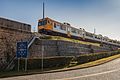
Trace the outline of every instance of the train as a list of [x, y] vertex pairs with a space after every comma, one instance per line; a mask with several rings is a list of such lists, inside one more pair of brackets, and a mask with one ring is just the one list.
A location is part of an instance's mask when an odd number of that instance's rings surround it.
[[97, 34], [86, 31], [84, 28], [80, 28], [78, 29], [74, 27], [73, 27], [68, 23], [63, 22], [65, 23], [63, 23], [56, 21], [50, 18], [46, 17], [47, 18], [39, 19], [38, 22], [38, 32], [42, 34], [44, 34], [56, 36], [60, 36], [74, 39], [78, 39], [79, 40], [91, 42], [103, 44], [111, 45], [115, 46], [120, 47], [120, 41], [111, 39], [109, 37], [101, 35], [102, 34], [97, 35]]

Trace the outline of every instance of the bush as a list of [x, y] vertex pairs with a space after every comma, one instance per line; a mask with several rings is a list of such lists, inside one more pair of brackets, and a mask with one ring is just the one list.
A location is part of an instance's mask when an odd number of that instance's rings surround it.
[[[73, 57], [53, 57], [51, 58], [45, 58], [43, 59], [44, 63], [44, 66], [42, 67], [47, 68], [53, 68], [64, 67], [70, 64], [70, 62], [72, 58]], [[34, 69], [41, 69], [41, 67], [42, 59], [40, 58], [41, 59], [36, 58], [38, 59], [28, 59], [28, 68], [29, 70]], [[23, 59], [21, 60], [20, 61], [20, 67], [21, 65], [20, 69], [23, 69], [25, 64], [25, 60]], [[15, 69], [17, 69], [17, 68], [18, 64], [17, 66], [18, 62], [16, 59], [15, 64], [16, 64]]]
[[111, 52], [106, 52], [98, 53], [84, 54], [77, 57], [77, 61], [79, 65], [80, 64], [87, 63], [88, 62], [97, 60], [103, 58], [109, 57], [120, 53], [120, 51], [113, 51]]

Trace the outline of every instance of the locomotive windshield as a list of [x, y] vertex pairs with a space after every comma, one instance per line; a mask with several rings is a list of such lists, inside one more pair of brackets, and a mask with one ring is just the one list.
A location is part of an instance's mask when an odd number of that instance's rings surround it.
[[38, 26], [42, 26], [47, 24], [47, 20], [43, 20], [38, 22]]

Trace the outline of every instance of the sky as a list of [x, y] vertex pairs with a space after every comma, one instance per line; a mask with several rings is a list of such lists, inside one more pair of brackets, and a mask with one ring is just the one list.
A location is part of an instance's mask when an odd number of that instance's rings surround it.
[[115, 39], [120, 40], [120, 0], [0, 0], [0, 17], [6, 18], [14, 20], [21, 22], [30, 24], [32, 27], [32, 31], [36, 30], [37, 32], [37, 24], [38, 20], [42, 18], [42, 3], [45, 2], [45, 17], [48, 17], [53, 19], [62, 23], [65, 22], [66, 22], [70, 23], [73, 27], [80, 28], [84, 28], [86, 31], [94, 33], [94, 27], [96, 31], [96, 34], [102, 34], [103, 36], [107, 36], [112, 39]]

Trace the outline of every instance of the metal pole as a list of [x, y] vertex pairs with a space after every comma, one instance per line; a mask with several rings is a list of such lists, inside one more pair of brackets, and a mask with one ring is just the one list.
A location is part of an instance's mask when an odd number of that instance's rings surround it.
[[25, 58], [25, 71], [27, 71], [27, 58]]
[[20, 58], [18, 58], [18, 71], [19, 73], [19, 68], [20, 62]]
[[44, 8], [44, 1], [43, 3], [43, 20], [44, 18], [45, 11]]
[[44, 56], [44, 46], [42, 46], [42, 64], [41, 68], [42, 66], [42, 70], [43, 72], [44, 62], [43, 63]]

